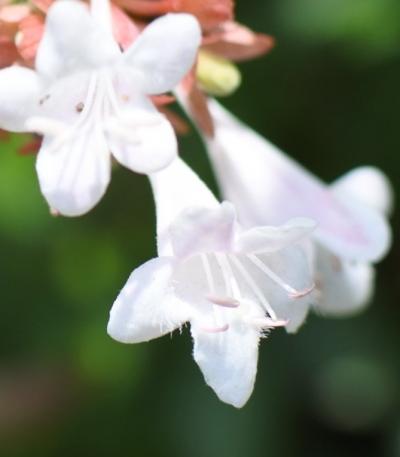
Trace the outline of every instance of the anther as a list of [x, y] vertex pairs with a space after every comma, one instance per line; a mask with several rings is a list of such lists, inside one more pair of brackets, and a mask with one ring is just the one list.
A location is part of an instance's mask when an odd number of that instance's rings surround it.
[[80, 113], [84, 110], [84, 106], [85, 106], [83, 102], [79, 102], [76, 106], [75, 108], [78, 113]]
[[257, 327], [264, 329], [264, 328], [268, 328], [283, 327], [289, 324], [289, 320], [279, 320], [271, 319], [266, 317], [264, 318], [257, 318], [251, 319], [251, 323]]
[[211, 295], [207, 295], [205, 298], [212, 303], [219, 306], [229, 308], [236, 308], [240, 306], [240, 302], [232, 297], [228, 297], [228, 296], [223, 297]]
[[219, 333], [226, 332], [229, 328], [229, 324], [226, 324], [226, 325], [219, 327], [214, 327], [210, 328], [206, 327], [202, 327], [201, 330], [208, 333]]
[[311, 286], [303, 290], [289, 293], [289, 297], [294, 299], [303, 298], [303, 297], [308, 295], [312, 292], [313, 292], [316, 286], [314, 285], [316, 284], [312, 284]]
[[46, 94], [46, 95], [42, 97], [39, 101], [39, 104], [40, 106], [44, 104], [44, 102], [48, 100], [50, 98], [50, 94]]
[[272, 280], [278, 285], [284, 289], [288, 294], [290, 298], [300, 298], [305, 296], [312, 292], [315, 288], [315, 284], [308, 288], [304, 290], [298, 290], [287, 284], [275, 273], [268, 267], [258, 258], [254, 255], [248, 255], [247, 257], [262, 271]]

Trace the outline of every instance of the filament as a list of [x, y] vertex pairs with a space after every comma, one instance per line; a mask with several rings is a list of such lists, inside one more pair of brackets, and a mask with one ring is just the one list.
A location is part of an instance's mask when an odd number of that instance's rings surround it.
[[264, 295], [251, 276], [236, 257], [233, 255], [229, 257], [230, 259], [239, 271], [250, 288], [265, 308], [273, 320], [277, 320], [277, 316], [264, 296]]

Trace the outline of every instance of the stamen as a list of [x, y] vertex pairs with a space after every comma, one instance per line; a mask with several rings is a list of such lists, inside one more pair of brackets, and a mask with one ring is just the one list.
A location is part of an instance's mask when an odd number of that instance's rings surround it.
[[253, 254], [245, 256], [255, 265], [272, 280], [281, 287], [287, 292], [290, 298], [300, 298], [305, 296], [309, 294], [313, 290], [315, 286], [314, 284], [310, 287], [300, 291], [294, 288], [286, 283], [257, 257]]
[[77, 135], [76, 131], [84, 126], [87, 128], [87, 122], [90, 118], [92, 122], [98, 122], [98, 109], [93, 116], [91, 111], [96, 109], [96, 106], [100, 103], [101, 97], [96, 97], [97, 79], [97, 74], [93, 74], [88, 85], [88, 91], [85, 102], [86, 109], [79, 116], [76, 122], [70, 126], [58, 120], [52, 118], [37, 116], [32, 117], [27, 120], [25, 124], [28, 131], [34, 131], [41, 134], [55, 137], [49, 146], [49, 152], [55, 152], [61, 147], [63, 143], [68, 141]]
[[295, 298], [293, 299], [301, 298], [313, 292], [316, 286], [317, 285], [313, 284], [311, 286], [301, 291], [295, 291], [297, 292], [293, 294], [291, 293], [289, 294], [290, 298]]
[[[237, 307], [239, 303], [236, 306], [236, 302], [233, 298], [227, 297], [218, 297], [215, 293], [216, 290], [212, 274], [212, 271], [209, 260], [206, 254], [201, 254], [200, 256], [202, 261], [206, 276], [210, 292], [205, 298], [215, 305], [228, 308], [232, 308]], [[219, 260], [216, 254], [216, 259], [223, 273], [225, 283], [227, 290], [228, 295], [231, 289], [229, 282], [229, 278], [220, 263], [220, 258]], [[215, 308], [213, 311], [214, 319], [217, 325], [221, 317]], [[221, 327], [215, 327], [223, 330], [218, 331], [225, 331], [229, 328], [229, 324]]]
[[79, 116], [77, 122], [71, 126], [71, 132], [75, 131], [83, 125], [91, 114], [92, 109], [95, 105], [96, 99], [96, 91], [98, 84], [98, 74], [93, 74], [89, 81], [86, 98], [83, 102], [86, 108], [84, 112]]
[[253, 279], [234, 254], [228, 258], [235, 264], [236, 267], [242, 275], [244, 279], [248, 284], [248, 285], [264, 307], [273, 320], [277, 321], [277, 317], [274, 311]]
[[79, 116], [78, 121], [70, 127], [58, 120], [52, 118], [37, 116], [32, 117], [27, 120], [25, 125], [28, 131], [34, 131], [44, 135], [47, 135], [57, 137], [57, 141], [51, 146], [54, 151], [61, 143], [68, 140], [82, 124], [84, 124], [89, 115], [89, 112], [95, 100], [95, 94], [97, 82], [97, 78], [95, 74], [90, 80], [88, 87], [88, 94], [85, 101], [85, 104], [88, 108], [83, 114]]
[[229, 270], [227, 272], [226, 263], [227, 263], [225, 258], [223, 254], [220, 254], [216, 253], [215, 256], [217, 262], [220, 268], [223, 278], [225, 284], [226, 292], [229, 295], [233, 295], [232, 286], [230, 281]]
[[240, 288], [236, 279], [233, 271], [226, 255], [220, 254], [215, 254], [216, 259], [221, 269], [223, 275], [227, 290], [228, 295], [236, 296], [239, 301], [241, 296]]
[[240, 306], [240, 302], [232, 297], [226, 296], [228, 297], [221, 297], [210, 295], [206, 295], [206, 299], [215, 305], [216, 305], [228, 308], [236, 308]]
[[208, 327], [201, 327], [201, 330], [208, 333], [219, 333], [226, 332], [229, 328], [229, 324], [226, 324], [220, 327], [206, 328]]
[[201, 254], [200, 256], [205, 272], [208, 285], [211, 294], [212, 296], [215, 292], [215, 288], [210, 265], [206, 254]]
[[78, 113], [81, 113], [84, 109], [85, 106], [83, 102], [79, 102], [76, 106], [75, 108]]
[[39, 104], [40, 106], [44, 104], [46, 100], [47, 101], [50, 97], [50, 94], [46, 94], [46, 95], [42, 97], [39, 101]]
[[265, 317], [266, 318], [255, 318], [250, 320], [250, 324], [251, 323], [257, 327], [262, 328], [260, 329], [267, 328], [283, 327], [289, 324], [289, 320], [276, 320]]

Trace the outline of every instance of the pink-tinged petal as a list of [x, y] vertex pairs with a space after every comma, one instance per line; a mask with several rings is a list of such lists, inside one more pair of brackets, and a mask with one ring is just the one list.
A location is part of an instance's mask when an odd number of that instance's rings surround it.
[[0, 22], [3, 22], [7, 24], [17, 24], [30, 13], [30, 7], [27, 5], [18, 4], [11, 5], [13, 4], [0, 7]]
[[159, 256], [173, 256], [173, 251], [170, 230], [170, 226], [182, 212], [188, 208], [195, 207], [199, 207], [211, 209], [217, 209], [219, 204], [216, 198], [204, 183], [181, 159], [177, 158], [168, 167], [157, 173], [150, 175], [150, 179], [153, 190], [157, 213], [157, 239]]
[[26, 119], [34, 113], [40, 97], [41, 89], [40, 80], [35, 72], [26, 68], [13, 66], [0, 70], [0, 128], [11, 131], [22, 132], [27, 130], [25, 125]]
[[[320, 224], [324, 223], [323, 230], [316, 229], [316, 238], [325, 246], [345, 259], [363, 262], [376, 262], [381, 260], [387, 253], [391, 245], [392, 238], [390, 228], [386, 218], [377, 211], [338, 190], [333, 189], [331, 193], [337, 211], [337, 215], [342, 214], [341, 221], [343, 225], [339, 225], [339, 221], [331, 221], [329, 213], [325, 215], [325, 220], [320, 220]], [[322, 212], [321, 207], [318, 211]]]
[[197, 17], [204, 29], [208, 29], [216, 27], [220, 24], [233, 19], [234, 2], [231, 0], [204, 0], [200, 1], [196, 0], [175, 0], [173, 3], [175, 12], [186, 12], [192, 14]]
[[44, 33], [44, 17], [38, 14], [31, 14], [19, 23], [19, 32], [17, 36], [16, 44], [19, 52], [25, 62], [31, 65], [34, 63], [39, 45]]
[[78, 216], [86, 213], [98, 203], [104, 194], [110, 180], [111, 166], [111, 159], [106, 141], [99, 125], [90, 125], [78, 131], [73, 132], [65, 131], [54, 137], [45, 137], [37, 158], [36, 166], [41, 190], [51, 208], [61, 214], [67, 216]]
[[140, 29], [135, 24], [131, 18], [120, 8], [112, 3], [111, 10], [113, 26], [113, 33], [116, 40], [122, 47], [125, 51], [135, 40], [140, 34]]
[[215, 392], [221, 401], [240, 408], [247, 402], [253, 390], [257, 371], [258, 347], [260, 332], [256, 327], [238, 322], [233, 325], [211, 328], [204, 328], [201, 323], [192, 322], [191, 331], [194, 342], [193, 355], [203, 374], [206, 382]]
[[325, 316], [338, 317], [344, 317], [358, 313], [364, 310], [371, 300], [374, 288], [375, 269], [369, 263], [343, 261], [325, 249], [319, 246], [317, 249], [316, 264], [317, 278], [316, 277], [317, 295], [318, 299], [314, 307], [317, 312]]
[[268, 35], [256, 33], [244, 26], [234, 22], [225, 22], [217, 29], [212, 31], [209, 36], [206, 36], [203, 42], [202, 48], [216, 54], [237, 62], [252, 59], [263, 55], [271, 50], [274, 46], [275, 42], [274, 38]]
[[37, 52], [36, 63], [36, 68], [42, 75], [52, 79], [65, 75], [78, 69], [91, 68], [111, 63], [121, 54], [117, 44], [106, 30], [97, 23], [90, 13], [86, 5], [82, 2], [67, 0], [59, 0], [50, 7], [46, 19], [44, 35]]
[[367, 205], [384, 215], [391, 215], [394, 204], [394, 194], [392, 186], [387, 176], [380, 169], [370, 166], [364, 166], [353, 169], [330, 185], [334, 192], [339, 192], [343, 195], [347, 195]]
[[186, 14], [169, 14], [151, 22], [124, 55], [125, 63], [137, 72], [141, 89], [147, 94], [159, 94], [173, 89], [191, 68], [194, 63], [201, 40], [201, 32], [198, 22], [193, 16]]
[[226, 252], [231, 251], [233, 243], [234, 233], [236, 226], [236, 216], [234, 208], [230, 203], [225, 202], [215, 209], [210, 209], [198, 207], [192, 207], [185, 210], [181, 213], [171, 225], [169, 230], [173, 247], [174, 255], [179, 258], [184, 258], [197, 253], [218, 252]]
[[312, 233], [316, 227], [316, 223], [310, 219], [302, 218], [289, 220], [286, 224], [279, 226], [258, 226], [247, 230], [240, 233], [236, 241], [235, 246], [237, 252], [249, 253], [266, 252], [274, 252], [299, 241]]
[[135, 16], [146, 17], [154, 17], [163, 15], [171, 12], [172, 6], [172, 0], [117, 0], [114, 2], [122, 8]]
[[11, 66], [12, 65], [19, 60], [19, 56], [18, 51], [14, 42], [12, 38], [7, 35], [0, 35], [0, 69]]
[[232, 20], [233, 16], [233, 0], [140, 0], [117, 0], [115, 3], [136, 16], [147, 16], [154, 17], [163, 15], [169, 13], [188, 13], [194, 15], [199, 21], [204, 29], [211, 29], [226, 21]]
[[172, 331], [181, 326], [190, 318], [190, 309], [174, 295], [171, 280], [175, 266], [175, 259], [164, 257], [151, 260], [134, 270], [114, 303], [110, 313], [110, 317], [107, 329], [109, 335], [118, 341], [125, 343], [136, 343], [150, 340], [161, 336]]
[[390, 242], [390, 234], [388, 225], [382, 216], [365, 205], [333, 191], [322, 182], [266, 140], [233, 117], [214, 100], [210, 100], [209, 107], [216, 126], [216, 133], [214, 139], [206, 139], [208, 151], [226, 199], [234, 203], [241, 223], [248, 227], [256, 225], [279, 225], [294, 217], [305, 217], [315, 220], [318, 226], [314, 234], [315, 238], [339, 256], [350, 260], [369, 261], [377, 261], [384, 255]]

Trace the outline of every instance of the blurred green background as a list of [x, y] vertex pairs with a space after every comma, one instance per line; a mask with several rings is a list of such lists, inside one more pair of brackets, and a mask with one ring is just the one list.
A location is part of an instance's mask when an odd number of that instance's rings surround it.
[[[362, 316], [343, 320], [330, 320], [312, 316], [296, 336], [287, 336], [281, 328], [261, 343], [258, 379], [251, 401], [240, 411], [221, 403], [205, 384], [191, 357], [191, 343], [188, 331], [145, 344], [126, 346], [112, 341], [105, 332], [110, 306], [133, 268], [155, 254], [153, 205], [147, 179], [121, 168], [115, 171], [109, 191], [93, 212], [79, 219], [51, 218], [39, 191], [34, 169], [34, 157], [17, 155], [16, 150], [24, 139], [16, 137], [0, 146], [0, 277], [2, 304], [0, 311], [0, 457], [116, 455], [148, 457], [262, 457], [351, 457], [400, 457], [400, 285], [398, 215], [394, 218], [395, 245], [389, 257], [378, 266], [377, 290], [373, 303]], [[224, 102], [237, 115], [326, 180], [331, 181], [354, 166], [371, 163], [385, 170], [397, 190], [400, 174], [399, 138], [400, 78], [400, 1], [394, 0], [238, 0], [237, 20], [277, 38], [277, 47], [268, 57], [241, 65], [243, 84], [239, 92]], [[193, 134], [182, 140], [182, 156], [213, 186], [213, 178], [199, 139]]]

